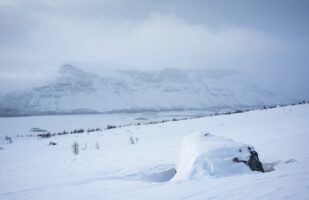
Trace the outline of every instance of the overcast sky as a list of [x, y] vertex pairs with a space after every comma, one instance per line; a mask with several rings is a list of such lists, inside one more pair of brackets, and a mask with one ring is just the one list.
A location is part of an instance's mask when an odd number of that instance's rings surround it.
[[238, 70], [251, 75], [255, 81], [263, 87], [301, 98], [309, 98], [309, 82], [307, 77], [309, 73], [309, 21], [309, 1], [304, 0], [158, 0], [21, 0], [0, 0], [0, 79], [4, 80], [27, 79], [38, 78], [56, 70], [61, 64], [70, 61], [93, 64], [107, 68], [118, 67], [128, 69], [196, 68], [229, 68]]

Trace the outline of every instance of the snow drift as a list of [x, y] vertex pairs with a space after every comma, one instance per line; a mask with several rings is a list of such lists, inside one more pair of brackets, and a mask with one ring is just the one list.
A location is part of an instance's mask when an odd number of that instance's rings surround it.
[[249, 161], [252, 155], [252, 151], [253, 147], [240, 143], [233, 141], [233, 140], [220, 137], [209, 134], [194, 133], [187, 136], [183, 139], [183, 143], [180, 152], [180, 159], [179, 163], [177, 167], [177, 172], [172, 181], [187, 180], [192, 178], [199, 177], [207, 175], [212, 176], [224, 176], [251, 172], [250, 168], [247, 164], [240, 162], [235, 162], [235, 159], [245, 161]]

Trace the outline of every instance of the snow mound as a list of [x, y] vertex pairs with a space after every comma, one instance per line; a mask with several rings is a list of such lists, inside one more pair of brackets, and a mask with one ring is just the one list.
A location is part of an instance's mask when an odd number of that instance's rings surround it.
[[180, 159], [179, 163], [177, 167], [177, 172], [172, 181], [187, 180], [192, 178], [206, 175], [213, 176], [224, 176], [251, 172], [250, 168], [246, 164], [242, 163], [238, 163], [233, 161], [236, 157], [240, 160], [249, 160], [250, 156], [250, 151], [253, 147], [240, 143], [233, 141], [233, 140], [220, 137], [209, 134], [194, 133], [187, 136], [183, 139], [183, 143], [180, 152]]

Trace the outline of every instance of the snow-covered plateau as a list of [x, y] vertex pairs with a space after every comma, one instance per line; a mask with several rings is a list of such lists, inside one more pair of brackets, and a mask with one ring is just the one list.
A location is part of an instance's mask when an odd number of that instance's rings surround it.
[[[228, 115], [222, 115], [147, 125], [134, 125], [81, 134], [69, 134], [47, 138], [11, 136], [12, 144], [9, 139], [3, 139], [5, 134], [1, 129], [0, 152], [0, 200], [19, 199], [39, 200], [76, 199], [202, 199], [238, 199], [268, 199], [272, 200], [291, 199], [304, 200], [309, 198], [309, 152], [307, 148], [309, 144], [309, 104], [299, 105], [260, 110]], [[235, 155], [241, 159], [247, 159], [249, 155], [246, 149], [249, 145], [254, 147], [266, 172], [251, 171], [244, 163], [232, 162]], [[89, 127], [103, 127], [102, 122], [93, 118], [84, 119], [84, 115], [67, 116], [74, 118], [76, 128], [89, 123]], [[0, 127], [6, 127], [5, 133], [15, 132], [17, 124], [13, 122], [15, 118], [0, 118]], [[59, 118], [58, 123], [53, 122], [55, 131], [73, 127], [73, 123], [68, 127], [67, 123], [68, 119]], [[39, 128], [47, 129], [47, 123], [41, 124], [40, 117], [29, 117], [28, 123]], [[75, 154], [72, 148], [75, 142], [75, 149]]]
[[132, 112], [155, 111], [198, 110], [204, 109], [216, 111], [228, 108], [237, 109], [245, 109], [255, 107], [261, 107], [267, 105], [274, 105], [292, 101], [287, 98], [264, 90], [256, 85], [248, 76], [233, 70], [223, 69], [193, 70], [183, 69], [168, 69], [148, 71], [143, 71], [107, 70], [100, 73], [90, 73], [70, 64], [65, 64], [59, 68], [58, 72], [48, 79], [22, 89], [12, 89], [0, 92], [0, 116], [44, 115], [55, 114], [77, 114], [111, 112]]

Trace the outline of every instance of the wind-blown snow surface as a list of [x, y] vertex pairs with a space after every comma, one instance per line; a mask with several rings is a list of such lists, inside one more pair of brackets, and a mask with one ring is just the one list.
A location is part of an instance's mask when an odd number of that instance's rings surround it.
[[236, 71], [230, 70], [191, 70], [169, 69], [154, 71], [107, 71], [101, 75], [86, 72], [72, 65], [66, 64], [61, 67], [54, 78], [35, 87], [18, 91], [18, 90], [0, 95], [0, 115], [4, 116], [15, 115], [47, 114], [60, 113], [82, 113], [119, 111], [126, 112], [152, 110], [160, 111], [163, 110], [210, 109], [216, 110], [224, 108], [232, 108], [236, 109], [268, 105], [287, 102], [287, 99], [278, 96], [265, 91], [259, 88], [246, 76]]
[[[152, 125], [126, 127], [117, 129], [105, 130], [101, 133], [59, 136], [48, 139], [24, 138], [13, 138], [13, 144], [1, 144], [0, 155], [0, 199], [41, 199], [183, 199], [294, 199], [308, 199], [309, 193], [309, 152], [307, 148], [309, 144], [309, 104], [229, 115], [210, 117]], [[275, 170], [267, 173], [253, 172], [249, 171], [242, 174], [232, 174], [221, 176], [213, 176], [205, 174], [180, 181], [171, 181], [179, 161], [179, 155], [182, 144], [183, 138], [194, 132], [204, 133], [209, 132], [214, 135], [232, 139], [238, 142], [254, 146], [262, 162], [275, 164]], [[71, 150], [71, 146], [75, 140], [80, 144], [80, 154], [74, 155]], [[130, 137], [139, 138], [136, 144], [130, 144]], [[50, 141], [58, 142], [56, 146], [47, 146]], [[100, 148], [96, 149], [96, 142]]]

